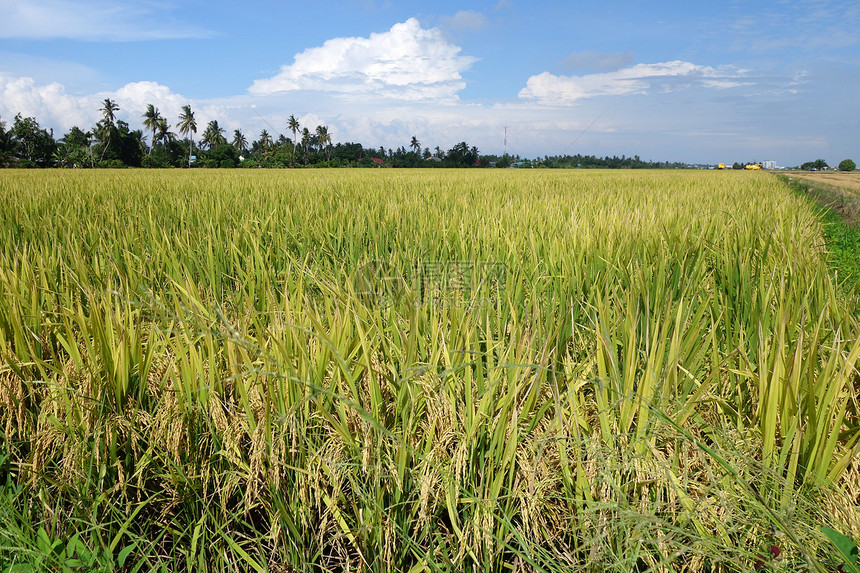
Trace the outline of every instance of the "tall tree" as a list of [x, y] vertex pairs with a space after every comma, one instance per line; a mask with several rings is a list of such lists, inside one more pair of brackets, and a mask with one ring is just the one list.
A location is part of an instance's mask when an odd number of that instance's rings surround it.
[[197, 132], [197, 126], [193, 111], [192, 110], [190, 105], [184, 105], [182, 108], [182, 112], [179, 117], [180, 122], [178, 126], [179, 133], [186, 136], [190, 136], [189, 159], [188, 165], [191, 167], [191, 158], [193, 154], [193, 134]]
[[421, 145], [416, 136], [412, 136], [410, 144], [410, 146], [414, 153], [419, 154], [421, 150]]
[[0, 167], [5, 167], [11, 165], [14, 159], [17, 143], [11, 130], [7, 131], [5, 122], [0, 119]]
[[153, 144], [157, 141], [161, 142], [162, 146], [175, 140], [175, 134], [170, 131], [170, 126], [167, 122], [166, 118], [159, 117], [156, 126], [156, 131], [154, 134]]
[[317, 142], [321, 150], [325, 150], [327, 160], [330, 160], [331, 141], [332, 141], [331, 135], [327, 127], [328, 126], [318, 126], [316, 129], [316, 134]]
[[57, 147], [52, 135], [45, 129], [41, 128], [36, 119], [32, 117], [23, 117], [20, 113], [15, 116], [10, 132], [11, 136], [10, 141], [13, 153], [21, 161], [21, 165], [44, 167], [50, 166]]
[[61, 138], [58, 143], [63, 146], [70, 147], [89, 147], [91, 142], [90, 141], [91, 133], [82, 131], [78, 126], [73, 126], [66, 135]]
[[263, 128], [255, 145], [264, 160], [270, 159], [272, 155], [272, 147], [273, 141], [271, 135]]
[[111, 142], [112, 136], [116, 129], [114, 122], [116, 118], [115, 113], [120, 109], [116, 102], [107, 97], [103, 102], [102, 108], [100, 108], [103, 118], [101, 129], [97, 128], [99, 132], [99, 137], [104, 144], [101, 159], [104, 159], [105, 154], [110, 146]]
[[69, 167], [75, 167], [89, 165], [94, 167], [94, 159], [90, 145], [92, 134], [81, 130], [78, 126], [73, 126], [66, 135], [61, 138], [58, 142], [58, 149], [57, 158], [60, 166]]
[[224, 129], [219, 126], [217, 120], [212, 120], [207, 124], [207, 128], [202, 135], [201, 142], [206, 144], [210, 149], [222, 145], [226, 143], [226, 139], [224, 136]]
[[299, 122], [295, 116], [291, 114], [288, 120], [287, 127], [292, 131], [293, 135], [293, 148], [291, 158], [291, 167], [294, 167], [295, 152], [298, 145], [297, 137], [297, 133], [300, 128]]
[[117, 120], [117, 129], [119, 145], [119, 158], [125, 165], [132, 166], [140, 166], [142, 156], [146, 151], [146, 147], [145, 136], [141, 130], [130, 130], [128, 124], [121, 120]]
[[304, 127], [302, 131], [302, 140], [303, 156], [303, 160], [304, 164], [307, 164], [308, 156], [308, 148], [312, 140], [312, 136], [308, 128]]
[[153, 104], [148, 104], [145, 112], [142, 116], [144, 119], [143, 126], [151, 131], [152, 136], [151, 141], [151, 145], [149, 151], [150, 156], [156, 143], [156, 130], [158, 129], [159, 121], [163, 120], [163, 119], [158, 110]]
[[247, 139], [240, 129], [234, 130], [232, 145], [235, 149], [241, 153], [247, 150], [248, 146]]
[[110, 99], [111, 98], [106, 98], [103, 102], [102, 108], [98, 111], [101, 111], [104, 120], [109, 126], [113, 127], [116, 116], [115, 117], [115, 112], [119, 111], [119, 107], [116, 102]]
[[263, 148], [267, 148], [271, 146], [272, 142], [272, 139], [270, 135], [267, 130], [263, 129], [260, 134], [258, 141], [259, 146]]

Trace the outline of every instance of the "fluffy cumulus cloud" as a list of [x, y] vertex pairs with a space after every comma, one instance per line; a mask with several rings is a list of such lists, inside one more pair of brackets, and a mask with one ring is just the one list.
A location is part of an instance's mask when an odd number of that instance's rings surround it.
[[128, 122], [132, 129], [140, 128], [143, 114], [148, 104], [154, 105], [170, 124], [175, 124], [184, 104], [192, 104], [199, 127], [214, 118], [225, 127], [231, 129], [241, 127], [228, 105], [208, 102], [194, 102], [155, 82], [146, 81], [129, 83], [114, 91], [77, 96], [68, 93], [63, 85], [56, 82], [40, 84], [30, 77], [11, 77], [0, 74], [0, 118], [9, 123], [19, 112], [23, 117], [35, 117], [41, 126], [63, 131], [75, 126], [88, 129], [101, 119], [100, 109], [105, 98], [113, 99], [120, 109], [116, 117]]
[[73, 96], [67, 93], [63, 84], [55, 82], [43, 85], [38, 85], [32, 77], [9, 77], [0, 75], [0, 117], [10, 119], [17, 114], [27, 117], [34, 117], [43, 124], [67, 127], [77, 124], [84, 124], [89, 118], [83, 106], [83, 98]]
[[350, 37], [330, 39], [321, 46], [308, 49], [296, 55], [292, 64], [285, 66], [273, 77], [255, 81], [249, 90], [252, 94], [269, 94], [300, 90], [312, 90], [346, 94], [375, 95], [409, 101], [432, 100], [456, 100], [458, 92], [466, 86], [461, 74], [470, 67], [475, 59], [460, 54], [460, 47], [450, 43], [437, 28], [423, 29], [417, 19], [411, 18], [385, 32], [372, 34], [368, 37]]
[[546, 72], [530, 77], [525, 87], [519, 93], [519, 98], [549, 105], [565, 105], [573, 103], [584, 98], [607, 95], [644, 94], [654, 92], [666, 92], [696, 85], [711, 88], [727, 88], [742, 85], [737, 72], [694, 64], [690, 62], [677, 60], [668, 62], [648, 64], [639, 64], [611, 72], [590, 74], [575, 76], [560, 76]]
[[[113, 97], [121, 109], [126, 111], [133, 117], [140, 117], [146, 109], [149, 103], [158, 108], [161, 115], [167, 118], [169, 122], [175, 120], [181, 112], [181, 106], [192, 103], [186, 98], [173, 92], [166, 86], [150, 81], [128, 83], [113, 93]], [[131, 124], [137, 124], [134, 120]]]

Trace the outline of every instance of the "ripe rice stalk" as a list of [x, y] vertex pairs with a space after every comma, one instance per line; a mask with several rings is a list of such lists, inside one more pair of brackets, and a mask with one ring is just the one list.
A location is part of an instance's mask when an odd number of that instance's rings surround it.
[[[0, 267], [0, 424], [8, 430], [0, 454], [23, 493], [7, 498], [36, 508], [30, 518], [59, 539], [105, 519], [114, 555], [128, 538], [142, 563], [195, 570], [360, 568], [379, 570], [575, 569], [736, 570], [753, 561], [752, 543], [768, 543], [769, 528], [785, 529], [785, 567], [812, 566], [826, 555], [816, 528], [834, 519], [834, 500], [853, 483], [856, 452], [858, 325], [847, 294], [832, 288], [813, 211], [775, 179], [732, 173], [478, 172], [333, 172], [323, 180], [308, 172], [184, 172], [0, 173]], [[1, 520], [24, 548], [34, 536]], [[134, 523], [119, 517], [140, 507]]]

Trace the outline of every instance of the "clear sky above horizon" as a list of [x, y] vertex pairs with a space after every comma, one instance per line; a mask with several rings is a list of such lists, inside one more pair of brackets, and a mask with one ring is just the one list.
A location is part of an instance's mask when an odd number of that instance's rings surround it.
[[59, 136], [74, 124], [88, 129], [98, 120], [101, 101], [108, 96], [120, 105], [119, 117], [138, 129], [145, 106], [151, 102], [175, 125], [182, 104], [192, 104], [200, 132], [214, 118], [231, 133], [239, 127], [253, 140], [262, 129], [291, 136], [285, 121], [293, 113], [304, 127], [328, 126], [335, 142], [356, 141], [370, 147], [408, 147], [413, 135], [426, 147], [447, 149], [462, 140], [486, 153], [503, 153], [507, 128], [507, 151], [527, 157], [568, 154], [639, 156], [643, 159], [707, 163], [773, 160], [786, 167], [821, 158], [833, 165], [846, 158], [860, 159], [860, 2], [819, 0], [710, 3], [684, 2], [573, 2], [502, 0], [483, 2], [400, 2], [367, 0], [307, 2], [252, 0], [241, 3], [221, 0], [0, 0], [0, 119], [9, 123], [16, 113], [32, 116]]

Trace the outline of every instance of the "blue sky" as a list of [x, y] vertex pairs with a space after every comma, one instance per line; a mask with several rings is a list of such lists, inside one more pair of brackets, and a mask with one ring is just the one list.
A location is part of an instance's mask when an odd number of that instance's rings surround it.
[[0, 120], [10, 121], [18, 111], [63, 134], [71, 125], [92, 126], [105, 96], [118, 101], [120, 118], [139, 128], [146, 105], [152, 103], [175, 124], [181, 105], [192, 104], [200, 130], [213, 118], [230, 131], [239, 127], [253, 140], [261, 130], [289, 135], [285, 119], [294, 113], [303, 126], [327, 125], [335, 141], [358, 141], [370, 147], [407, 147], [413, 134], [426, 146], [446, 149], [463, 140], [487, 153], [502, 153], [506, 126], [508, 151], [529, 157], [569, 153], [639, 156], [645, 159], [705, 163], [773, 160], [783, 166], [823, 158], [833, 165], [846, 158], [860, 159], [860, 2], [822, 0], [709, 3], [671, 2], [571, 2], [500, 0], [485, 2], [402, 2], [366, 0], [305, 2], [254, 0], [241, 3], [218, 0], [0, 0]]

